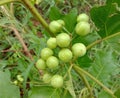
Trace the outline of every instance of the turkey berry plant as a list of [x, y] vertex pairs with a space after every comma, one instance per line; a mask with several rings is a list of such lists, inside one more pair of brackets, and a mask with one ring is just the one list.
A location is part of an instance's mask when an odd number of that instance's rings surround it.
[[[63, 33], [62, 29], [65, 24], [63, 20], [55, 20], [51, 22], [50, 21], [49, 28], [52, 31], [50, 32], [56, 33], [60, 33], [55, 36], [57, 37], [52, 38], [52, 37], [48, 39], [46, 45], [47, 43], [47, 47], [46, 47], [41, 50], [41, 54], [40, 54], [41, 56], [36, 63], [36, 68], [38, 68], [38, 70], [42, 70], [41, 71], [46, 69], [46, 72], [48, 67], [48, 69], [53, 70], [59, 70], [56, 68], [60, 66], [60, 62], [62, 62], [62, 64], [68, 63], [72, 62], [73, 58], [76, 58], [84, 56], [86, 53], [86, 46], [82, 43], [76, 43], [72, 45], [74, 46], [70, 47], [71, 41], [72, 38], [71, 38], [69, 34], [65, 33], [65, 32]], [[63, 76], [57, 75], [56, 74], [52, 76], [51, 80], [50, 80], [49, 75], [45, 73], [45, 75], [43, 75], [43, 80], [46, 84], [47, 83], [46, 81], [51, 81], [51, 86], [58, 88], [63, 86]], [[53, 56], [54, 54], [54, 50], [51, 49], [56, 49], [57, 47], [60, 48], [57, 54], [58, 54], [57, 56]], [[81, 21], [85, 21], [85, 19], [83, 20], [80, 18], [79, 18]], [[85, 35], [89, 33], [88, 31]], [[86, 13], [85, 15], [87, 16]], [[64, 25], [62, 25], [63, 23]], [[46, 67], [47, 64], [47, 68]], [[48, 76], [48, 80], [47, 79]]]
[[[50, 38], [48, 39], [46, 45], [47, 43], [47, 47], [42, 49], [41, 52], [41, 56], [39, 60], [37, 61], [36, 66], [39, 69], [37, 70], [42, 70], [42, 68], [40, 68], [40, 66], [42, 67], [44, 64], [44, 68], [43, 69], [45, 69], [46, 64], [48, 68], [53, 70], [54, 69], [58, 67], [60, 62], [65, 63], [63, 64], [67, 63], [71, 63], [69, 62], [75, 63], [71, 61], [73, 60], [73, 58], [77, 59], [76, 58], [84, 56], [86, 53], [86, 46], [82, 43], [76, 43], [71, 46], [70, 47], [71, 43], [72, 37], [75, 37], [73, 36], [71, 37], [70, 35], [65, 32], [62, 31], [62, 29], [65, 25], [64, 21], [59, 19], [60, 20], [54, 20], [49, 24], [49, 28], [52, 33], [56, 33], [56, 37], [52, 38]], [[88, 17], [86, 14], [80, 14], [77, 19], [78, 22], [80, 22], [76, 25], [76, 29], [80, 29], [76, 31], [76, 33], [83, 36], [87, 35], [90, 31], [90, 27], [88, 21], [89, 18]], [[51, 80], [51, 85], [54, 87], [62, 87], [63, 85], [63, 77], [59, 75], [53, 75], [52, 79]], [[60, 49], [57, 54], [58, 54], [57, 57], [51, 55], [54, 55], [53, 50], [50, 49], [54, 49], [58, 47], [59, 47]], [[40, 62], [39, 64], [40, 60], [46, 60], [46, 62], [44, 63]], [[83, 18], [83, 16], [84, 15], [87, 17]], [[83, 25], [86, 23], [87, 25]], [[88, 24], [89, 28], [87, 27]], [[56, 70], [58, 70], [57, 68]]]
[[[106, 0], [106, 5], [98, 7], [93, 7], [90, 11], [90, 17], [85, 13], [78, 13], [77, 9], [72, 9], [69, 13], [65, 12], [65, 15], [61, 14], [60, 10], [55, 7], [51, 7], [49, 14], [49, 24], [43, 19], [41, 15], [34, 6], [34, 4], [39, 4], [42, 0], [3, 0], [5, 1], [0, 1], [0, 5], [15, 1], [17, 1], [25, 5], [26, 7], [41, 24], [44, 28], [44, 30], [40, 27], [43, 36], [39, 38], [36, 33], [33, 34], [34, 29], [31, 36], [32, 42], [34, 38], [35, 42], [31, 45], [31, 44], [26, 45], [19, 33], [19, 31], [27, 31], [27, 28], [20, 30], [17, 28], [16, 24], [12, 23], [6, 26], [1, 24], [0, 25], [3, 28], [11, 29], [16, 35], [18, 39], [22, 45], [25, 52], [25, 57], [22, 55], [18, 55], [14, 57], [19, 58], [17, 64], [23, 65], [21, 66], [28, 65], [30, 66], [23, 68], [20, 66], [17, 67], [17, 69], [21, 69], [17, 72], [17, 76], [12, 77], [14, 81], [11, 83], [18, 86], [22, 89], [21, 93], [26, 93], [22, 96], [25, 98], [30, 98], [43, 97], [47, 98], [51, 97], [60, 98], [115, 98], [119, 97], [119, 82], [118, 84], [119, 78], [115, 78], [119, 76], [119, 64], [117, 64], [116, 58], [120, 59], [119, 58], [119, 38], [120, 32], [119, 28], [120, 26], [118, 20], [120, 20], [120, 17], [118, 8], [119, 4], [117, 0]], [[9, 8], [2, 6], [1, 9], [3, 9], [7, 16], [12, 16], [8, 18], [11, 19], [13, 15], [11, 10], [7, 11]], [[32, 51], [36, 54], [31, 54], [31, 51], [27, 50], [27, 46], [30, 50], [34, 46], [35, 46]], [[26, 25], [20, 25], [20, 28], [23, 27]], [[113, 7], [113, 3], [116, 3], [117, 7], [114, 5]], [[112, 43], [117, 42], [111, 45], [111, 41]], [[9, 7], [13, 8], [13, 5]], [[19, 73], [23, 73], [20, 76]], [[24, 60], [25, 62], [20, 63]], [[30, 87], [27, 88], [28, 84]], [[94, 21], [94, 26], [92, 25]], [[8, 69], [6, 72], [8, 73]], [[111, 10], [109, 9], [114, 8]], [[1, 85], [1, 79], [0, 82]]]

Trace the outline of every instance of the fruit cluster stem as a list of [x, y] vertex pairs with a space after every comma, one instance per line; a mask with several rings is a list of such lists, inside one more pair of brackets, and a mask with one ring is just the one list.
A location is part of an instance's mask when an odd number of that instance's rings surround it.
[[87, 50], [91, 48], [97, 44], [102, 42], [103, 41], [104, 41], [117, 36], [120, 35], [120, 32], [117, 32], [117, 33], [110, 35], [102, 39], [97, 40], [92, 43], [91, 44], [87, 46]]
[[30, 11], [38, 20], [41, 24], [48, 32], [50, 35], [50, 36], [54, 36], [54, 35], [49, 29], [48, 23], [44, 20], [46, 19], [43, 19], [43, 18], [37, 10], [32, 4], [29, 0], [22, 0], [23, 3]]
[[113, 92], [109, 89], [103, 84], [93, 76], [83, 69], [79, 67], [76, 65], [74, 65], [73, 68], [81, 77], [81, 73], [88, 76], [89, 77], [99, 85], [108, 93], [114, 98], [116, 98], [116, 97]]
[[87, 87], [90, 94], [91, 98], [94, 98], [93, 91], [92, 93], [92, 88], [91, 88], [89, 83], [86, 78], [84, 74], [79, 71], [78, 73], [81, 77], [86, 86]]
[[1, 0], [0, 2], [0, 6], [5, 4], [13, 2], [19, 1], [21, 0]]

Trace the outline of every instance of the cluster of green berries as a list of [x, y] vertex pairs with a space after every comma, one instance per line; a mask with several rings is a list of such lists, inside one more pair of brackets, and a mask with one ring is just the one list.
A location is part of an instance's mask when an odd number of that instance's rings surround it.
[[87, 35], [90, 31], [90, 25], [88, 21], [89, 21], [89, 16], [87, 16], [87, 15], [83, 13], [83, 14], [78, 15], [77, 20], [77, 24], [75, 28], [75, 30], [78, 35], [83, 36]]
[[[50, 31], [57, 35], [55, 36], [57, 37], [50, 37], [47, 41], [47, 47], [43, 48], [41, 51], [40, 58], [36, 63], [36, 68], [39, 70], [45, 70], [47, 68], [51, 70], [55, 70], [60, 66], [60, 62], [64, 63], [71, 62], [73, 58], [76, 58], [84, 56], [86, 53], [86, 46], [82, 43], [76, 43], [72, 45], [71, 44], [71, 39], [72, 39], [70, 35], [64, 32], [62, 32], [62, 28], [63, 28], [65, 24], [63, 20], [53, 20], [49, 25], [49, 27]], [[76, 33], [83, 36], [87, 35], [90, 31], [90, 26], [88, 22], [89, 18], [86, 14], [80, 14], [77, 18], [77, 22], [78, 22], [75, 28]], [[58, 88], [63, 86], [63, 78], [60, 74], [52, 75], [48, 72], [43, 75], [43, 79], [42, 77], [44, 83], [49, 83], [54, 87]], [[56, 57], [54, 54], [54, 49], [58, 48], [59, 46], [59, 50]]]
[[13, 84], [17, 85], [22, 83], [24, 80], [22, 76], [23, 75], [17, 75], [16, 79], [17, 78], [14, 82], [13, 80]]

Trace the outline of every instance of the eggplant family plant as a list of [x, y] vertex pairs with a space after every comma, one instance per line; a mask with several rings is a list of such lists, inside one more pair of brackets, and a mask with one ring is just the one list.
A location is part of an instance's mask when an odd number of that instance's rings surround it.
[[[34, 58], [29, 51], [18, 31], [14, 27], [14, 23], [8, 28], [13, 30], [18, 38], [23, 47], [27, 51], [25, 51], [27, 55], [30, 60], [30, 65], [25, 72], [22, 72], [22, 80], [20, 76], [21, 82], [19, 85], [23, 90], [24, 96], [26, 98], [26, 93], [28, 98], [85, 98], [119, 98], [120, 87], [119, 82], [120, 82], [119, 75], [120, 70], [119, 61], [119, 42], [120, 28], [119, 30], [120, 24], [120, 16], [119, 12], [120, 1], [114, 0], [107, 0], [105, 4], [106, 5], [91, 8], [89, 17], [85, 12], [79, 14], [76, 8], [71, 9], [71, 11], [65, 15], [60, 12], [58, 8], [52, 7], [49, 14], [49, 18], [50, 22], [48, 24], [46, 21], [37, 10], [34, 6], [34, 2], [37, 4], [42, 1], [36, 0], [1, 0], [0, 3], [1, 6], [7, 4], [7, 3], [18, 2], [24, 5], [41, 24], [44, 29], [42, 31], [43, 37], [40, 39], [46, 39], [45, 43], [42, 43], [40, 51], [37, 58]], [[34, 83], [35, 80], [29, 80], [29, 84], [30, 86], [28, 92], [26, 89], [26, 85], [28, 82], [28, 75], [34, 64], [36, 69], [39, 74], [40, 78], [39, 82], [42, 84], [36, 86]], [[18, 85], [18, 84], [15, 80], [14, 84]], [[23, 82], [23, 87], [21, 87], [21, 83]], [[3, 98], [4, 95], [0, 95], [0, 97]], [[6, 75], [2, 71], [0, 73]], [[113, 77], [117, 77], [114, 81]], [[11, 98], [15, 98], [13, 94]], [[17, 98], [21, 98], [17, 94]], [[43, 44], [45, 44], [43, 48], [42, 46]], [[34, 71], [33, 74], [34, 77]]]

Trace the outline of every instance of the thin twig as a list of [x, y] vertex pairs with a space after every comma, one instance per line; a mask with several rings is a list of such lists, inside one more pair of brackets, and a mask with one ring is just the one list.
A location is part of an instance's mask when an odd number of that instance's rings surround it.
[[[24, 41], [17, 29], [15, 28], [15, 24], [11, 23], [11, 26], [7, 27], [8, 28], [14, 31], [15, 34], [18, 39], [22, 45], [25, 52], [30, 59], [33, 60], [32, 56], [24, 42]], [[11, 18], [11, 14], [6, 6], [5, 7], [3, 6], [0, 7], [3, 9], [5, 13], [9, 18], [10, 20]], [[4, 27], [6, 27], [5, 25]]]
[[0, 5], [3, 5], [8, 3], [20, 1], [21, 0], [1, 0], [0, 3]]
[[89, 83], [88, 82], [84, 74], [79, 71], [79, 73], [78, 73], [81, 77], [83, 80], [83, 81], [88, 89], [88, 90], [90, 94], [91, 98], [94, 98], [94, 96], [92, 92], [92, 90]]
[[109, 89], [103, 84], [93, 76], [89, 73], [83, 69], [79, 67], [76, 65], [74, 65], [73, 68], [79, 75], [79, 73], [83, 73], [83, 74], [88, 76], [99, 85], [108, 93], [114, 98], [116, 98], [116, 97], [113, 92]]
[[120, 35], [120, 32], [113, 34], [106, 37], [102, 39], [97, 40], [89, 45], [87, 46], [87, 50], [88, 50], [97, 44], [102, 42], [103, 41], [107, 40], [116, 36]]
[[54, 36], [54, 35], [49, 29], [48, 23], [47, 23], [36, 9], [31, 3], [29, 0], [22, 0], [23, 3], [30, 11], [38, 20], [42, 25], [48, 32], [50, 35], [50, 36]]
[[23, 38], [22, 38], [17, 29], [13, 27], [8, 27], [11, 28], [13, 30], [16, 36], [22, 45], [25, 52], [30, 59], [33, 60], [32, 56], [24, 42]]

